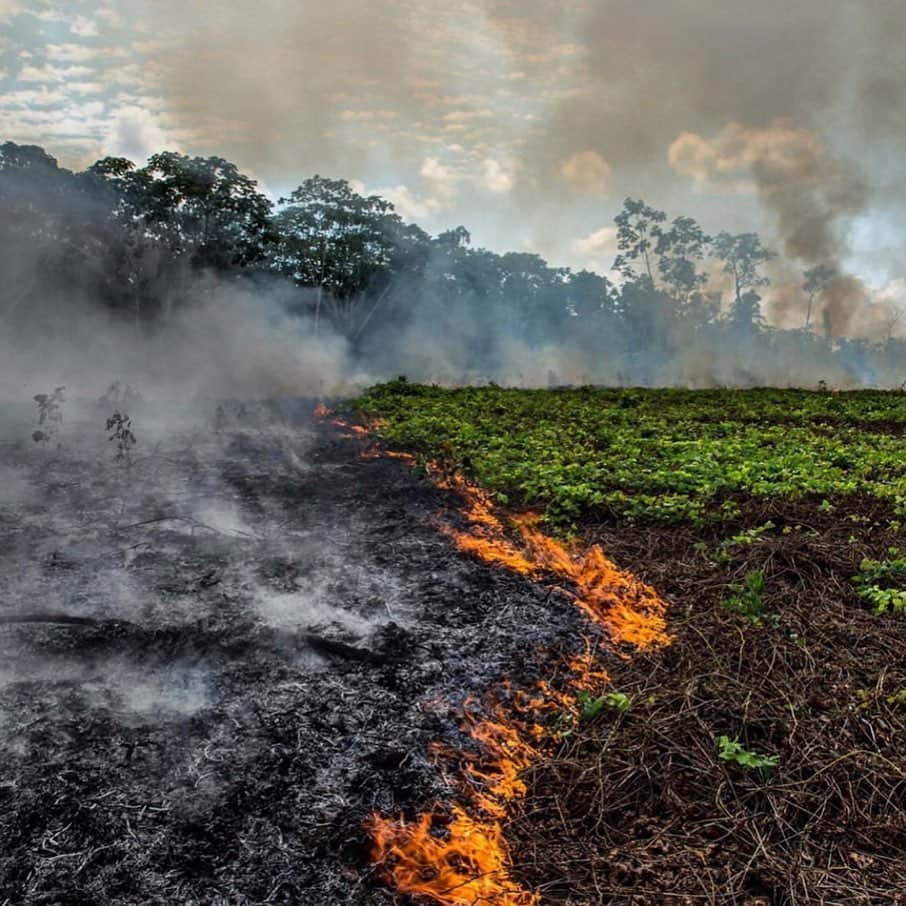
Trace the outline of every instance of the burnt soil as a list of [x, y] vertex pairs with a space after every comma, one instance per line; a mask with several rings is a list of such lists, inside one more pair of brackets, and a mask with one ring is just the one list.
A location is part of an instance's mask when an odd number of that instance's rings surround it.
[[[542, 891], [544, 903], [571, 904], [893, 904], [906, 903], [906, 623], [903, 615], [875, 615], [851, 582], [863, 557], [885, 558], [889, 547], [903, 547], [904, 536], [888, 503], [849, 496], [829, 502], [739, 499], [740, 515], [734, 521], [695, 528], [679, 526], [586, 525], [586, 538], [600, 542], [617, 562], [653, 584], [670, 603], [669, 627], [676, 639], [668, 649], [638, 655], [610, 670], [614, 688], [631, 697], [633, 705], [621, 714], [608, 709], [580, 726], [531, 773], [525, 808], [508, 831], [522, 880]], [[730, 585], [761, 569], [765, 579], [761, 626], [722, 606]], [[776, 769], [765, 771], [718, 758], [718, 739], [725, 734], [756, 754], [780, 756]], [[750, 543], [729, 544], [726, 539], [770, 522], [774, 524]]]
[[553, 601], [545, 589], [462, 556], [435, 527], [437, 512], [456, 503], [399, 461], [360, 458], [360, 445], [310, 421], [311, 401], [242, 407], [218, 434], [208, 425], [172, 427], [153, 414], [133, 413], [137, 444], [130, 468], [114, 460], [101, 411], [65, 427], [61, 449], [37, 449], [27, 436], [0, 446], [0, 903], [386, 904], [394, 900], [375, 875], [363, 822], [373, 810], [394, 814], [450, 795], [426, 754], [432, 740], [462, 745], [455, 715], [466, 695], [480, 694], [514, 671], [530, 682], [558, 646], [575, 647], [582, 627], [573, 607]]

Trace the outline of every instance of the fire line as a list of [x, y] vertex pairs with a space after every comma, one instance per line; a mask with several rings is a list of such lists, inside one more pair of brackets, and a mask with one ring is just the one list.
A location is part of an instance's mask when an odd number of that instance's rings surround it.
[[[461, 801], [448, 805], [439, 802], [413, 819], [372, 814], [366, 825], [373, 841], [372, 856], [388, 884], [401, 894], [420, 897], [441, 906], [534, 906], [541, 903], [540, 893], [524, 889], [513, 877], [511, 851], [504, 836], [503, 822], [527, 791], [523, 773], [542, 757], [545, 744], [556, 741], [560, 726], [577, 721], [581, 711], [578, 694], [599, 694], [609, 680], [587, 639], [585, 652], [574, 658], [556, 681], [541, 681], [531, 690], [514, 689], [507, 681], [482, 701], [466, 700], [462, 715], [462, 730], [477, 743], [477, 752], [457, 751], [438, 745], [431, 750], [438, 765], [453, 766]], [[488, 495], [457, 472], [432, 462], [427, 469], [437, 486], [458, 494], [467, 529], [458, 529], [444, 520], [437, 524], [459, 549], [491, 565], [549, 584], [552, 576], [568, 586], [571, 599], [617, 646], [638, 650], [671, 644], [665, 621], [666, 604], [652, 588], [612, 563], [597, 544], [584, 552], [565, 545], [540, 531], [540, 517], [533, 513], [508, 516], [499, 512]], [[373, 442], [362, 452], [367, 458], [390, 455], [414, 465], [411, 454], [392, 452]], [[348, 432], [345, 436], [366, 439], [371, 430], [336, 419], [334, 423]], [[325, 408], [315, 414], [323, 421], [332, 414]]]

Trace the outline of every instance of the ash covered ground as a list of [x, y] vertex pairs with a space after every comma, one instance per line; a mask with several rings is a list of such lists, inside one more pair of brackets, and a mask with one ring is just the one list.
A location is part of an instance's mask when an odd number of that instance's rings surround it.
[[0, 904], [114, 903], [232, 903], [385, 904], [393, 900], [374, 875], [363, 820], [374, 810], [393, 813], [422, 806], [448, 791], [425, 753], [434, 739], [458, 744], [455, 714], [465, 695], [483, 693], [508, 673], [530, 682], [549, 654], [535, 656], [541, 646], [575, 648], [583, 629], [576, 609], [551, 599], [545, 588], [460, 555], [435, 525], [437, 512], [456, 503], [397, 460], [362, 458], [360, 444], [311, 421], [312, 400], [229, 405], [221, 431], [212, 429], [213, 406], [195, 417], [145, 405], [132, 413], [136, 440], [131, 468], [116, 460], [104, 427], [107, 410], [85, 406], [63, 425], [60, 448], [33, 444], [27, 422], [5, 422], [0, 445]]

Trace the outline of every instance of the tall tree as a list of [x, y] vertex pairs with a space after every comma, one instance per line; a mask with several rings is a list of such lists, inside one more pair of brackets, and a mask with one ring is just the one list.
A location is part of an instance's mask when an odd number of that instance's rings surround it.
[[660, 225], [666, 221], [667, 215], [662, 211], [652, 208], [640, 199], [626, 198], [622, 211], [615, 217], [619, 253], [615, 259], [613, 268], [622, 274], [625, 278], [634, 280], [640, 278], [636, 268], [636, 262], [641, 261], [644, 269], [643, 273], [654, 288], [655, 282], [652, 258], [663, 230]]
[[0, 244], [3, 254], [4, 285], [2, 289], [5, 302], [0, 304], [0, 317], [13, 315], [17, 309], [54, 310], [54, 298], [64, 292], [71, 298], [88, 297], [98, 301], [110, 302], [110, 263], [116, 247], [116, 230], [112, 228], [114, 199], [97, 193], [91, 179], [59, 166], [56, 160], [41, 148], [8, 142], [0, 146]]
[[666, 288], [680, 304], [686, 304], [696, 292], [700, 291], [707, 281], [707, 275], [698, 270], [698, 265], [704, 258], [711, 240], [693, 218], [681, 216], [673, 220], [669, 229], [658, 229], [655, 251], [658, 256], [658, 268]]
[[808, 330], [810, 326], [814, 300], [824, 292], [830, 283], [838, 274], [836, 268], [825, 264], [820, 264], [804, 271], [802, 288], [807, 295], [807, 309], [804, 329]]
[[581, 271], [568, 273], [566, 280], [566, 298], [570, 313], [578, 319], [583, 329], [587, 330], [590, 325], [597, 325], [602, 322], [615, 320], [618, 316], [618, 297], [616, 289], [608, 278], [584, 269]]
[[220, 271], [247, 266], [263, 259], [269, 239], [271, 203], [257, 188], [256, 182], [240, 172], [236, 165], [220, 157], [191, 157], [174, 152], [163, 152], [150, 157], [146, 165], [127, 181], [141, 208], [144, 222], [149, 230], [167, 242], [175, 253], [188, 256], [194, 268], [209, 268]]
[[724, 263], [723, 272], [733, 277], [735, 301], [739, 303], [744, 292], [768, 285], [769, 279], [759, 273], [759, 267], [776, 256], [774, 252], [768, 250], [763, 247], [759, 236], [755, 233], [731, 234], [722, 231], [714, 240], [713, 249], [716, 256]]
[[277, 240], [270, 254], [272, 268], [293, 279], [298, 285], [315, 288], [314, 318], [317, 330], [325, 305], [337, 327], [354, 334], [356, 317], [369, 291], [386, 292], [389, 285], [387, 278], [396, 267], [427, 244], [428, 236], [416, 227], [404, 223], [389, 201], [375, 195], [363, 196], [354, 191], [346, 180], [316, 176], [307, 180], [279, 203], [283, 206], [274, 219]]

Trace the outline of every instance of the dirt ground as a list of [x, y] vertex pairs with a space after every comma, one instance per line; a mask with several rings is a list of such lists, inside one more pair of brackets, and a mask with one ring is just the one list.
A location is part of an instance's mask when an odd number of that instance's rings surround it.
[[[881, 557], [904, 541], [889, 503], [852, 497], [831, 501], [741, 500], [738, 520], [696, 528], [587, 525], [587, 537], [601, 543], [613, 558], [654, 585], [671, 603], [669, 625], [675, 641], [665, 650], [639, 655], [610, 671], [615, 688], [632, 698], [632, 707], [620, 715], [607, 710], [578, 729], [531, 774], [525, 808], [509, 830], [523, 882], [542, 891], [544, 903], [577, 904], [834, 904], [906, 904], [906, 622], [902, 615], [876, 615], [857, 595], [851, 580], [863, 557]], [[764, 616], [760, 626], [721, 605], [731, 586], [753, 570], [764, 571]], [[725, 734], [756, 754], [779, 757], [777, 768], [763, 771], [718, 758], [718, 739]], [[768, 523], [773, 526], [750, 543], [727, 545], [727, 539]]]

